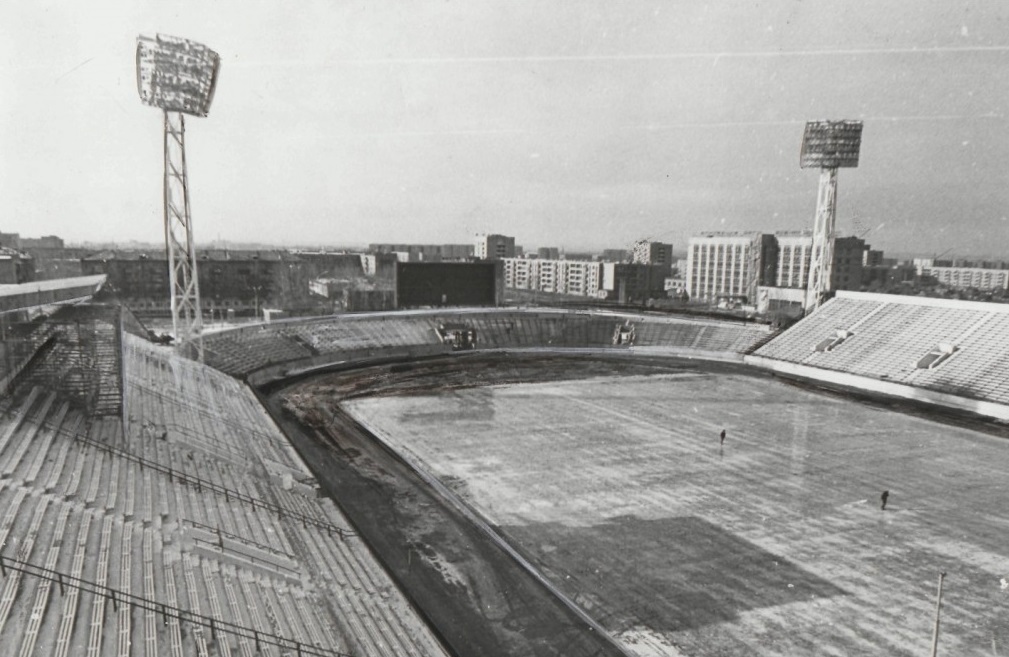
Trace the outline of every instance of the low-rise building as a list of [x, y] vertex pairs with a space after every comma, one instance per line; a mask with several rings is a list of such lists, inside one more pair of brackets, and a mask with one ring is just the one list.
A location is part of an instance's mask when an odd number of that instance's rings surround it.
[[474, 244], [408, 244], [374, 243], [369, 245], [369, 252], [373, 254], [405, 254], [399, 259], [404, 262], [423, 262], [464, 261], [474, 257]]
[[65, 248], [64, 240], [56, 235], [49, 235], [36, 238], [21, 238], [21, 248], [26, 250], [35, 249], [61, 249]]
[[937, 282], [957, 289], [975, 288], [981, 290], [1009, 290], [1009, 269], [1000, 269], [972, 266], [937, 266], [933, 265], [921, 267], [921, 275], [934, 278]]
[[[320, 278], [358, 280], [366, 280], [360, 254], [298, 253], [276, 250], [247, 251], [241, 250], [201, 250], [196, 252], [201, 307], [210, 319], [217, 315], [258, 313], [264, 307], [284, 309], [294, 312], [306, 311], [318, 306], [320, 297], [312, 295], [311, 282]], [[106, 289], [137, 313], [149, 317], [170, 314], [168, 261], [164, 249], [147, 251], [104, 251], [81, 259], [81, 268], [84, 275], [107, 274]], [[389, 260], [391, 256], [376, 256], [378, 260]]]

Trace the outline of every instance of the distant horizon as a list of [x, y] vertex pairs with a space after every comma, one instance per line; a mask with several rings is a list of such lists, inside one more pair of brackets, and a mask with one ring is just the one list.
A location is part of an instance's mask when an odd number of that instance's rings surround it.
[[[324, 244], [240, 242], [228, 240], [215, 240], [208, 243], [197, 243], [196, 249], [227, 248], [237, 250], [328, 250], [354, 252], [366, 252], [371, 244], [445, 245], [450, 244], [459, 245], [473, 243], [464, 241], [438, 242], [408, 242], [397, 240], [382, 242], [375, 241], [362, 244]], [[884, 257], [905, 260], [933, 257], [945, 260], [998, 261], [1009, 262], [1009, 255], [958, 252], [954, 253], [939, 254], [910, 251], [884, 251]], [[97, 249], [110, 248], [117, 248], [121, 250], [156, 249], [165, 249], [165, 243], [132, 240], [120, 241], [93, 241], [73, 242], [65, 240], [67, 248]], [[607, 250], [625, 250], [630, 251], [630, 247], [609, 247], [589, 248], [567, 247], [560, 245], [543, 245], [529, 247], [516, 243], [516, 247], [522, 247], [525, 253], [535, 253], [538, 248], [558, 248], [562, 254], [572, 253], [579, 254], [588, 253], [598, 255]], [[673, 255], [679, 259], [687, 256], [686, 246], [673, 244]], [[767, 234], [784, 231], [761, 231]], [[867, 241], [867, 245], [878, 251], [871, 243]], [[37, 237], [33, 236], [20, 235], [30, 239]], [[848, 237], [843, 234], [837, 237]]]

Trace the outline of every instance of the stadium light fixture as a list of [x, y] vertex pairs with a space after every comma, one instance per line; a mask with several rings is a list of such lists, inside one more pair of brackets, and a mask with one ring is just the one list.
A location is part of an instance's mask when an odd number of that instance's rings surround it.
[[214, 95], [220, 64], [220, 55], [203, 45], [183, 38], [157, 34], [153, 37], [141, 35], [138, 39], [136, 56], [138, 93], [143, 104], [162, 109], [164, 117], [164, 225], [168, 258], [173, 329], [178, 350], [188, 357], [203, 361], [202, 323], [195, 248], [192, 227], [186, 163], [184, 114], [201, 117], [207, 116]]
[[202, 44], [176, 37], [159, 34], [153, 37], [143, 36], [138, 37], [137, 52], [137, 76], [138, 92], [143, 103], [167, 111], [179, 112], [206, 118], [214, 94], [220, 63], [219, 55]]

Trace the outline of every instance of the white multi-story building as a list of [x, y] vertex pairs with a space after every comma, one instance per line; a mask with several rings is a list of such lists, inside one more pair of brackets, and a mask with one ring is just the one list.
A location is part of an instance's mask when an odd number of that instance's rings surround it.
[[751, 232], [715, 232], [693, 237], [689, 240], [688, 257], [687, 290], [692, 299], [714, 300], [720, 297], [745, 297], [751, 302], [756, 300], [757, 286], [773, 281], [773, 272], [776, 264], [775, 253], [777, 244], [773, 235]]
[[503, 260], [503, 266], [504, 284], [506, 288], [530, 290], [536, 289], [536, 280], [538, 276], [535, 265], [535, 263], [541, 262], [537, 259], [515, 258], [508, 258]]
[[775, 286], [782, 288], [806, 288], [808, 284], [812, 247], [812, 233], [808, 231], [798, 231], [794, 232], [780, 232], [775, 234], [778, 246], [777, 272]]
[[513, 289], [522, 289], [585, 296], [596, 296], [601, 288], [602, 276], [602, 263], [589, 261], [528, 259], [522, 258], [503, 258], [505, 287]]

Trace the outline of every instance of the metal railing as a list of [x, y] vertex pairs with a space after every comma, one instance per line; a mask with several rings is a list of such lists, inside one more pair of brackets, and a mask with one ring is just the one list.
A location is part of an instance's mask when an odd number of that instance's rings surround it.
[[294, 560], [294, 556], [284, 551], [265, 544], [260, 543], [246, 537], [226, 531], [217, 526], [208, 525], [192, 519], [186, 518], [179, 518], [182, 522], [196, 528], [201, 529], [218, 537], [218, 544], [223, 543], [223, 538], [227, 538], [238, 543], [266, 552], [279, 556]]
[[354, 531], [303, 514], [296, 511], [284, 508], [277, 504], [236, 491], [207, 480], [185, 473], [130, 452], [81, 435], [73, 435], [73, 439], [83, 444], [93, 446], [98, 449], [138, 464], [142, 470], [146, 467], [153, 471], [168, 475], [170, 482], [178, 482], [184, 485], [193, 487], [198, 492], [205, 490], [223, 496], [228, 503], [234, 500], [251, 506], [253, 510], [259, 508], [275, 513], [282, 519], [288, 518], [298, 522], [307, 527], [309, 525], [326, 531], [328, 535], [336, 534], [342, 539], [356, 535]]
[[6, 578], [8, 571], [14, 571], [58, 584], [62, 596], [67, 586], [93, 594], [111, 602], [117, 612], [120, 604], [126, 604], [134, 608], [159, 613], [165, 623], [171, 618], [203, 628], [209, 628], [214, 641], [220, 633], [254, 641], [258, 653], [261, 645], [272, 645], [288, 651], [294, 651], [296, 655], [308, 657], [353, 657], [347, 653], [302, 643], [296, 640], [206, 616], [149, 599], [24, 561], [0, 555], [0, 576]]

